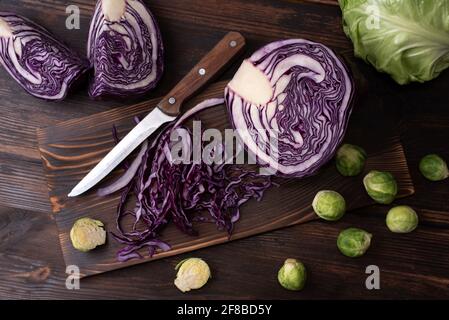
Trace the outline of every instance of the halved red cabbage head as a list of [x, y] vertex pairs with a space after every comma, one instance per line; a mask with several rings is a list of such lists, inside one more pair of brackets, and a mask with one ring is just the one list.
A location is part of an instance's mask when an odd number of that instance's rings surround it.
[[163, 58], [164, 49], [160, 32], [154, 17], [141, 0], [99, 0], [90, 26], [88, 45], [88, 57], [94, 68], [94, 78], [90, 85], [89, 91], [90, 97], [97, 98], [107, 96], [125, 97], [133, 95], [140, 95], [154, 88], [162, 76], [164, 67]]
[[354, 89], [353, 81], [344, 64], [329, 48], [321, 44], [299, 39], [294, 39], [270, 43], [254, 53], [249, 59], [245, 60], [233, 79], [224, 91], [231, 122], [248, 150], [257, 157], [259, 164], [264, 165], [280, 176], [303, 177], [315, 174], [326, 162], [332, 158], [343, 138], [351, 112]]
[[79, 57], [65, 45], [57, 40], [45, 29], [33, 22], [25, 18], [12, 13], [4, 12], [0, 12], [0, 62], [8, 72], [27, 92], [36, 97], [48, 100], [61, 100], [65, 98], [70, 87], [83, 74], [88, 70], [89, 66], [88, 61]]

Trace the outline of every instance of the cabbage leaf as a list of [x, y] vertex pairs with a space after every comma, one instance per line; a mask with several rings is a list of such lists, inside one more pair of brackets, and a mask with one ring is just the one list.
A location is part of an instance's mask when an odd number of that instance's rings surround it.
[[346, 34], [353, 42], [355, 55], [373, 65], [378, 71], [389, 73], [398, 84], [406, 84], [412, 82], [424, 82], [434, 79], [445, 69], [449, 66], [449, 0], [339, 0], [343, 16], [343, 27]]

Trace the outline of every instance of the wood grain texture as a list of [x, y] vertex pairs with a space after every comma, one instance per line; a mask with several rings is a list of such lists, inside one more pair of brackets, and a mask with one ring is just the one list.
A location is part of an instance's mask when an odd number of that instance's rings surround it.
[[[145, 2], [157, 18], [164, 37], [166, 52], [166, 71], [160, 84], [156, 90], [141, 98], [122, 101], [93, 101], [88, 98], [86, 85], [82, 86], [71, 93], [64, 102], [51, 103], [34, 98], [25, 93], [4, 70], [0, 68], [0, 154], [4, 155], [0, 169], [0, 203], [8, 206], [46, 213], [49, 209], [47, 190], [31, 191], [28, 185], [45, 185], [45, 179], [41, 167], [35, 137], [36, 128], [52, 125], [58, 122], [88, 115], [111, 109], [121, 105], [130, 105], [156, 97], [164, 96], [229, 30], [240, 31], [248, 40], [246, 56], [269, 41], [281, 39], [301, 37], [323, 42], [349, 58], [351, 53], [351, 44], [336, 26], [340, 23], [339, 11], [329, 6], [279, 1], [259, 0], [232, 0], [228, 1], [210, 0], [205, 1], [193, 0], [153, 0]], [[32, 19], [53, 32], [59, 39], [63, 39], [70, 47], [80, 54], [85, 55], [87, 38], [90, 20], [94, 10], [95, 0], [77, 0], [73, 1], [61, 0], [1, 0], [0, 10], [16, 12]], [[78, 5], [81, 14], [79, 30], [69, 30], [65, 29], [66, 7], [71, 4]], [[229, 78], [238, 66], [233, 66], [222, 79]], [[20, 198], [26, 198], [26, 201], [14, 201], [15, 194]], [[28, 180], [27, 176], [31, 169], [32, 174]], [[16, 167], [13, 171], [7, 170], [11, 167]]]
[[[166, 73], [157, 89], [140, 100], [92, 102], [87, 96], [86, 85], [74, 91], [63, 103], [50, 104], [29, 96], [0, 68], [0, 296], [4, 299], [209, 299], [231, 298], [288, 299], [440, 299], [449, 297], [448, 277], [449, 220], [449, 183], [430, 183], [421, 176], [417, 168], [420, 159], [425, 153], [438, 152], [448, 160], [449, 112], [447, 103], [448, 71], [429, 83], [399, 86], [388, 77], [353, 56], [351, 43], [341, 30], [341, 12], [337, 5], [321, 5], [319, 0], [302, 1], [298, 0], [144, 0], [159, 21], [166, 48]], [[267, 42], [292, 37], [321, 41], [343, 56], [353, 70], [365, 76], [370, 101], [364, 100], [363, 112], [354, 115], [350, 127], [357, 132], [351, 133], [351, 142], [363, 145], [371, 127], [398, 127], [416, 191], [415, 195], [397, 202], [414, 206], [420, 215], [421, 225], [413, 234], [401, 236], [391, 234], [385, 229], [384, 220], [388, 207], [380, 206], [357, 210], [336, 225], [317, 221], [196, 251], [195, 255], [206, 259], [212, 267], [214, 278], [204, 289], [184, 295], [171, 285], [175, 275], [174, 266], [190, 253], [83, 279], [80, 291], [68, 291], [65, 287], [65, 266], [57, 237], [58, 233], [51, 211], [46, 184], [35, 136], [36, 128], [109, 110], [121, 105], [131, 105], [147, 99], [165, 95], [224, 34], [231, 29], [241, 31], [248, 40], [247, 55]], [[0, 10], [9, 10], [26, 16], [45, 26], [79, 53], [85, 54], [89, 21], [94, 9], [94, 0], [0, 0]], [[344, 258], [337, 253], [334, 240], [330, 235], [347, 226], [363, 226], [374, 234], [373, 247], [362, 260]], [[306, 263], [311, 279], [302, 293], [289, 292], [279, 287], [274, 276], [286, 257], [300, 258]], [[381, 291], [364, 290], [366, 264], [381, 265]], [[67, 30], [64, 26], [66, 17], [65, 9], [68, 4], [77, 4], [81, 11], [81, 30]], [[33, 275], [43, 275], [48, 266], [50, 273], [45, 280], [35, 283]], [[360, 121], [372, 124], [365, 130], [356, 125]], [[236, 68], [231, 68], [222, 79], [229, 78]], [[25, 209], [11, 209], [6, 206]]]
[[[172, 283], [176, 274], [174, 268], [179, 261], [192, 255], [186, 254], [111, 272], [99, 276], [82, 279], [81, 290], [71, 291], [65, 288], [65, 266], [57, 238], [57, 230], [51, 214], [38, 214], [16, 209], [0, 208], [0, 298], [19, 299], [286, 299], [293, 300], [334, 298], [339, 299], [440, 299], [448, 297], [449, 287], [447, 278], [449, 247], [444, 245], [449, 242], [449, 221], [441, 221], [440, 216], [448, 216], [445, 212], [419, 210], [420, 217], [425, 217], [420, 227], [413, 234], [397, 236], [388, 232], [384, 223], [387, 207], [375, 206], [355, 211], [336, 224], [320, 221], [311, 222], [213, 247], [198, 250], [195, 255], [206, 260], [212, 268], [213, 279], [201, 290], [183, 294], [176, 289]], [[340, 229], [352, 226], [362, 227], [373, 233], [373, 244], [368, 254], [360, 259], [349, 259], [341, 255], [335, 247], [335, 237]], [[309, 281], [303, 292], [292, 292], [282, 289], [277, 283], [276, 274], [286, 257], [293, 257], [303, 260], [309, 271]], [[365, 269], [368, 264], [377, 264], [381, 270], [381, 290], [365, 290], [364, 283], [366, 278]]]
[[[114, 145], [111, 132], [112, 125], [116, 125], [123, 136], [133, 126], [133, 116], [142, 116], [157, 104], [157, 99], [150, 102], [113, 110], [79, 119], [70, 120], [53, 126], [38, 130], [39, 147], [48, 181], [50, 197], [57, 224], [60, 232], [59, 237], [66, 265], [78, 265], [83, 275], [88, 276], [120, 268], [187, 252], [296, 224], [313, 221], [316, 217], [311, 207], [312, 199], [319, 190], [330, 189], [340, 192], [347, 200], [348, 209], [351, 210], [373, 204], [362, 187], [363, 174], [355, 178], [345, 178], [340, 175], [333, 164], [328, 164], [317, 176], [305, 179], [276, 179], [280, 186], [268, 191], [261, 203], [250, 202], [242, 209], [242, 216], [231, 238], [224, 232], [219, 232], [213, 224], [199, 224], [195, 227], [199, 233], [199, 237], [191, 237], [180, 233], [174, 226], [170, 225], [163, 231], [161, 237], [173, 246], [171, 251], [156, 254], [153, 258], [148, 258], [121, 263], [116, 261], [115, 255], [121, 246], [110, 239], [105, 247], [87, 254], [76, 251], [71, 244], [69, 234], [74, 222], [81, 217], [88, 216], [104, 222], [108, 231], [115, 231], [115, 213], [120, 195], [100, 198], [91, 190], [86, 197], [70, 198], [66, 196], [74, 185], [97, 164]], [[399, 198], [411, 195], [414, 191], [403, 150], [398, 138], [387, 131], [372, 128], [371, 135], [377, 139], [381, 137], [382, 145], [369, 145], [369, 156], [365, 173], [373, 169], [392, 172], [399, 182]], [[223, 105], [199, 114], [203, 129], [212, 128], [222, 130], [231, 127], [227, 120], [226, 109]], [[222, 97], [227, 80], [211, 86], [186, 105], [187, 109], [208, 98]], [[357, 133], [354, 128], [346, 138], [352, 140], [351, 134]], [[362, 109], [362, 104], [355, 107]]]
[[307, 2], [321, 4], [325, 5], [329, 5], [338, 6], [338, 0], [289, 0], [287, 1], [296, 2]]

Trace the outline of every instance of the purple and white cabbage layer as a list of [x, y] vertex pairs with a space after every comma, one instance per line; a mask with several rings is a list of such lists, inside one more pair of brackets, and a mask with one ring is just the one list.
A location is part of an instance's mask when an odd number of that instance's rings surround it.
[[97, 98], [107, 96], [125, 97], [133, 95], [140, 95], [154, 88], [162, 76], [164, 67], [163, 55], [164, 51], [161, 35], [156, 20], [141, 0], [99, 0], [90, 27], [88, 45], [88, 57], [94, 69], [94, 78], [90, 85], [89, 91], [90, 97]]
[[48, 100], [54, 100], [58, 101], [65, 98], [71, 85], [83, 74], [88, 70], [89, 66], [88, 61], [83, 59], [78, 56], [64, 44], [55, 39], [53, 35], [45, 29], [33, 22], [25, 18], [12, 13], [4, 12], [0, 12], [0, 62], [8, 72], [27, 92], [36, 97]]
[[301, 39], [294, 39], [270, 43], [254, 53], [249, 59], [245, 60], [233, 79], [224, 91], [231, 121], [248, 151], [257, 157], [258, 163], [269, 168], [271, 172], [281, 176], [302, 177], [313, 175], [327, 162], [332, 158], [344, 136], [351, 112], [354, 93], [354, 83], [344, 63], [326, 46]]

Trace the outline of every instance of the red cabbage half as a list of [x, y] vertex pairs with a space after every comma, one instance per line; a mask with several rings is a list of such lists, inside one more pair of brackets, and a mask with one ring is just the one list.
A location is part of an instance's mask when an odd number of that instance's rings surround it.
[[11, 13], [4, 12], [0, 12], [0, 61], [8, 72], [27, 92], [36, 97], [48, 100], [61, 100], [65, 98], [70, 87], [83, 74], [88, 70], [89, 66], [87, 60], [82, 59], [62, 43], [57, 40], [45, 29], [25, 18]]
[[89, 92], [91, 97], [96, 98], [107, 96], [123, 97], [142, 94], [154, 88], [162, 76], [164, 67], [163, 60], [163, 45], [161, 35], [157, 24], [152, 14], [140, 0], [99, 0], [90, 26], [88, 45], [88, 57], [94, 68], [94, 78], [90, 85]]
[[305, 40], [295, 39], [271, 43], [254, 53], [249, 59], [245, 60], [233, 79], [226, 88], [225, 95], [231, 121], [249, 152], [257, 157], [259, 164], [264, 165], [281, 176], [302, 177], [313, 175], [333, 156], [344, 135], [352, 108], [354, 89], [353, 81], [344, 64], [330, 49], [323, 45]]

